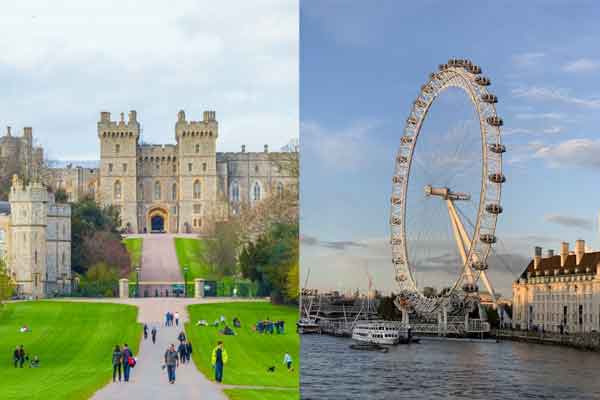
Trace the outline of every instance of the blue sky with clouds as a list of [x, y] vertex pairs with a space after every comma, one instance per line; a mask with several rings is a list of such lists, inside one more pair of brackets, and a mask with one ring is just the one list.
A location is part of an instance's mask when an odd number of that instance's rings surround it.
[[[394, 155], [411, 105], [428, 76], [450, 57], [467, 57], [482, 67], [484, 75], [492, 79], [490, 91], [499, 97], [498, 113], [504, 120], [503, 140], [508, 149], [503, 165], [508, 181], [503, 189], [503, 213], [496, 234], [504, 241], [498, 250], [509, 265], [490, 271], [495, 287], [508, 296], [513, 275], [520, 272], [534, 245], [558, 249], [561, 240], [585, 239], [590, 247], [599, 248], [598, 233], [600, 150], [600, 47], [600, 9], [594, 1], [542, 1], [516, 2], [429, 1], [413, 2], [379, 1], [369, 5], [360, 2], [304, 0], [300, 12], [300, 103], [302, 170], [302, 274], [311, 269], [310, 285], [323, 288], [366, 287], [366, 269], [372, 274], [378, 287], [387, 291], [394, 288], [390, 261], [388, 217]], [[458, 128], [468, 119], [468, 103], [451, 94], [433, 108], [429, 130], [441, 134]]]

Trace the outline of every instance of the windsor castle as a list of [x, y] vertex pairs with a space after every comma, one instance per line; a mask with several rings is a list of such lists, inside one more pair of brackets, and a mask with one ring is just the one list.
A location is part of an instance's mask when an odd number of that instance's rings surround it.
[[0, 251], [7, 262], [8, 270], [22, 293], [42, 297], [54, 292], [69, 291], [71, 279], [70, 252], [70, 205], [55, 204], [53, 195], [42, 188], [42, 182], [55, 192], [60, 189], [65, 191], [69, 202], [75, 202], [85, 197], [91, 197], [103, 206], [114, 206], [120, 211], [122, 230], [128, 233], [193, 233], [210, 236], [216, 222], [223, 221], [238, 213], [244, 205], [251, 207], [272, 196], [282, 196], [287, 192], [298, 193], [297, 143], [291, 145], [279, 152], [270, 152], [267, 145], [259, 152], [248, 152], [242, 144], [240, 152], [217, 152], [219, 125], [214, 111], [205, 111], [201, 120], [188, 120], [184, 111], [178, 111], [174, 129], [175, 144], [147, 144], [141, 141], [141, 127], [136, 111], [130, 111], [126, 119], [123, 112], [118, 120], [112, 120], [110, 112], [101, 112], [97, 127], [97, 134], [100, 145], [100, 161], [97, 167], [90, 168], [69, 165], [61, 168], [43, 168], [43, 149], [34, 146], [32, 128], [25, 127], [21, 136], [13, 136], [9, 127], [6, 135], [0, 139], [0, 161], [10, 160], [18, 164], [20, 173], [30, 183], [26, 184], [19, 178], [13, 178], [8, 202], [0, 202]]

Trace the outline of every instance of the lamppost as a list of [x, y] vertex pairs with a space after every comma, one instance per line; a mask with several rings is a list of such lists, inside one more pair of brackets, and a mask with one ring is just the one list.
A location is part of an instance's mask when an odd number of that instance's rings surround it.
[[184, 273], [184, 297], [187, 297], [187, 274], [189, 269], [186, 265], [183, 269]]
[[139, 297], [139, 276], [140, 270], [141, 270], [139, 266], [135, 268], [136, 274], [136, 297]]

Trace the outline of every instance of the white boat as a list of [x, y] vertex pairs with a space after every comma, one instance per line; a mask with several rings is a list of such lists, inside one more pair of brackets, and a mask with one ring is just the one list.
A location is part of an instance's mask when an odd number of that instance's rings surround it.
[[358, 342], [385, 345], [394, 345], [399, 343], [402, 338], [403, 340], [405, 336], [401, 336], [400, 327], [395, 323], [383, 321], [358, 321], [355, 325], [352, 331], [352, 339]]
[[306, 318], [303, 318], [297, 322], [298, 333], [301, 334], [320, 334], [321, 332], [321, 328], [319, 324], [314, 320]]

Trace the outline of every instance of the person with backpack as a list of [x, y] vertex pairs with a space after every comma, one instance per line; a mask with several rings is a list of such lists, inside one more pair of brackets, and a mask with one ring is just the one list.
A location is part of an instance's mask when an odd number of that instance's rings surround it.
[[124, 346], [122, 352], [122, 360], [124, 381], [129, 382], [130, 373], [130, 369], [135, 366], [135, 359], [133, 358], [133, 354], [131, 350], [129, 348], [127, 344], [124, 344]]
[[151, 333], [152, 343], [155, 344], [156, 342], [156, 336], [157, 332], [156, 327], [153, 327], [151, 331]]
[[121, 351], [120, 346], [117, 344], [114, 349], [113, 353], [112, 354], [113, 376], [113, 382], [116, 382], [117, 372], [118, 374], [118, 381], [121, 382], [122, 371], [121, 366], [123, 354]]
[[181, 341], [177, 349], [177, 350], [179, 354], [180, 363], [185, 364], [187, 360], [187, 347], [185, 339], [182, 341]]
[[192, 346], [190, 341], [188, 339], [186, 342], [186, 352], [187, 362], [190, 362], [191, 358], [192, 350]]
[[181, 342], [184, 342], [186, 340], [186, 336], [184, 332], [182, 330], [178, 336], [178, 340]]
[[171, 344], [165, 353], [164, 357], [165, 363], [167, 370], [169, 382], [170, 384], [174, 384], [176, 379], [175, 371], [179, 363], [178, 354], [175, 348], [174, 344]]
[[228, 355], [223, 345], [223, 341], [218, 341], [217, 346], [213, 350], [211, 358], [211, 363], [215, 371], [215, 379], [218, 383], [222, 383], [223, 375], [224, 364], [226, 364], [228, 360]]

